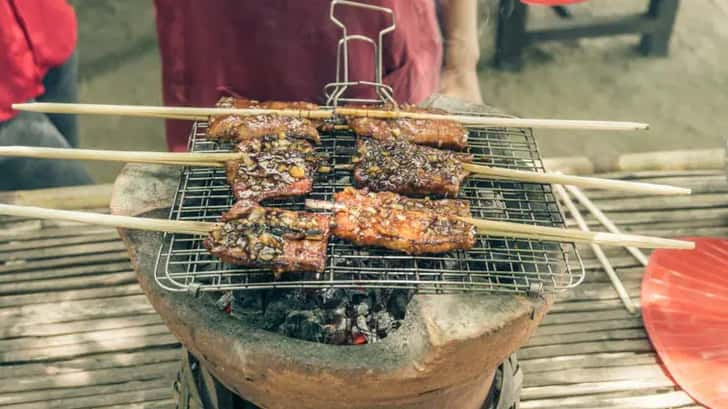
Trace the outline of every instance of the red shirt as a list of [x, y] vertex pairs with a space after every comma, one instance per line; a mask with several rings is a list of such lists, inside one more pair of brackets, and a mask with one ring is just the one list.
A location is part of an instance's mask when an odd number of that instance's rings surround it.
[[[221, 94], [218, 88], [225, 87], [242, 96], [262, 100], [300, 100], [323, 103], [323, 85], [335, 81], [336, 49], [342, 31], [329, 18], [330, 0], [220, 0], [205, 2], [197, 0], [155, 0], [157, 15], [157, 28], [162, 61], [164, 104], [175, 106], [212, 106]], [[383, 71], [384, 82], [392, 86], [398, 102], [418, 103], [436, 91], [440, 74], [442, 47], [434, 0], [368, 0], [367, 3], [393, 8], [396, 18], [396, 30], [384, 36]], [[364, 34], [376, 39], [378, 31], [390, 24], [390, 17], [380, 12], [340, 6], [335, 13], [348, 26], [350, 34]], [[374, 80], [372, 49], [361, 43], [350, 42], [350, 80]], [[171, 150], [185, 150], [190, 123], [182, 121], [167, 121], [167, 141]]]
[[44, 90], [42, 83], [44, 76], [50, 68], [63, 64], [72, 54], [75, 48], [77, 36], [75, 14], [71, 6], [64, 0], [0, 0], [0, 121], [8, 120], [18, 113], [10, 108], [11, 103], [23, 102], [43, 94]]

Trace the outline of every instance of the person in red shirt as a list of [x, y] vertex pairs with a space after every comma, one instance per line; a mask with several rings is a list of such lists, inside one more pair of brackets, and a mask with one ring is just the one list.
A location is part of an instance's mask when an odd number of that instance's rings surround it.
[[[77, 98], [77, 72], [74, 52], [76, 45], [76, 22], [74, 10], [65, 0], [0, 0], [0, 145], [17, 145], [59, 147], [77, 147], [77, 124], [74, 116], [19, 112], [12, 110], [11, 104], [30, 100], [62, 102], [74, 102]], [[41, 160], [18, 158], [0, 158], [0, 190], [17, 190], [93, 183], [91, 179], [81, 164], [69, 161]]]
[[[201, 2], [197, 0], [155, 0], [157, 28], [162, 64], [164, 104], [172, 106], [212, 106], [221, 95], [222, 88], [240, 96], [262, 100], [301, 100], [323, 104], [323, 86], [335, 80], [337, 43], [341, 37], [341, 29], [330, 20], [329, 13], [331, 0], [217, 0], [213, 2]], [[383, 81], [392, 87], [398, 102], [418, 103], [438, 91], [474, 102], [482, 102], [476, 72], [479, 50], [477, 36], [477, 0], [366, 0], [361, 2], [393, 9], [396, 20], [396, 29], [384, 37], [383, 54]], [[341, 5], [336, 11], [336, 16], [346, 24], [351, 34], [363, 34], [376, 39], [378, 31], [390, 25], [390, 17], [384, 13]], [[370, 46], [353, 41], [350, 45], [350, 80], [373, 80], [374, 64]], [[170, 120], [167, 124], [167, 140], [170, 150], [186, 150], [190, 122]], [[355, 96], [372, 96], [371, 90], [360, 90]]]

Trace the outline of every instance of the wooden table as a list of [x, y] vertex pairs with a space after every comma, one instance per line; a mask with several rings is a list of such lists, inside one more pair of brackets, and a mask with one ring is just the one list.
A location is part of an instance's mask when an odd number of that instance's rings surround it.
[[569, 13], [566, 5], [555, 9], [564, 18], [560, 23], [547, 27], [527, 27], [528, 6], [518, 0], [500, 0], [496, 45], [496, 66], [505, 69], [520, 69], [522, 65], [522, 54], [525, 47], [538, 42], [566, 40], [593, 37], [633, 34], [640, 34], [639, 50], [643, 55], [668, 56], [669, 44], [680, 0], [649, 0], [645, 13], [612, 17], [576, 18]]
[[[62, 223], [0, 218], [0, 371], [0, 404], [18, 408], [84, 408], [91, 407], [174, 408], [171, 385], [179, 363], [178, 344], [146, 300], [134, 278], [124, 246], [113, 229]], [[585, 246], [582, 251], [588, 270], [585, 284], [563, 295], [519, 355], [525, 374], [521, 408], [579, 408], [600, 405], [607, 407], [692, 407], [696, 406], [685, 393], [675, 389], [656, 364], [656, 358], [644, 332], [640, 318], [626, 314], [606, 276]], [[617, 175], [692, 187], [696, 191], [692, 197], [655, 199], [610, 193], [587, 192], [625, 231], [672, 236], [685, 234], [725, 236], [728, 232], [728, 185], [722, 170], [643, 172]], [[642, 270], [625, 251], [610, 248], [607, 252], [633, 297], [638, 298]]]

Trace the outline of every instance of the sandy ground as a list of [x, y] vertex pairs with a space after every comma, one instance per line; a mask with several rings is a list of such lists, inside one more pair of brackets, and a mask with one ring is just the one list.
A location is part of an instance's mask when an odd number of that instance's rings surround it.
[[[637, 120], [651, 123], [652, 130], [639, 133], [540, 131], [536, 133], [544, 156], [590, 155], [597, 164], [609, 163], [622, 152], [720, 147], [728, 124], [726, 91], [728, 87], [728, 3], [724, 0], [684, 0], [678, 15], [669, 58], [643, 58], [633, 50], [639, 39], [634, 36], [613, 37], [562, 43], [543, 43], [527, 50], [525, 68], [519, 73], [497, 71], [487, 64], [492, 57], [493, 13], [483, 11], [483, 67], [480, 72], [480, 84], [486, 101], [521, 116], [585, 119]], [[160, 104], [160, 85], [159, 62], [155, 41], [153, 11], [150, 0], [129, 0], [122, 2], [99, 0], [92, 2], [74, 0], [80, 22], [81, 99], [85, 102]], [[147, 150], [165, 149], [161, 121], [126, 118], [84, 117], [81, 121], [81, 140], [84, 147]], [[591, 0], [588, 4], [572, 9], [576, 17], [596, 14], [617, 14], [644, 8], [647, 0]], [[100, 183], [112, 181], [120, 165], [88, 164]], [[555, 19], [548, 10], [535, 10], [531, 20], [536, 23]]]

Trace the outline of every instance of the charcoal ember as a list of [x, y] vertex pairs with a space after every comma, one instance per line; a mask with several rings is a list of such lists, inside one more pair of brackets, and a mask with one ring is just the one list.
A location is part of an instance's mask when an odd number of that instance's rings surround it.
[[349, 298], [348, 297], [345, 290], [340, 288], [336, 288], [330, 287], [321, 290], [317, 293], [319, 297], [321, 305], [326, 308], [336, 307], [342, 304], [342, 302], [345, 302], [345, 298]]
[[360, 332], [367, 334], [370, 332], [369, 327], [367, 323], [367, 317], [363, 315], [358, 315], [356, 319], [356, 326]]
[[217, 307], [221, 310], [225, 310], [227, 313], [234, 299], [234, 296], [232, 291], [225, 291], [215, 303]]
[[337, 185], [344, 186], [351, 185], [352, 183], [351, 178], [349, 174], [342, 176], [337, 178], [336, 183]]
[[[315, 289], [240, 291], [235, 294], [233, 316], [245, 321], [254, 326], [291, 337], [316, 342], [340, 345], [369, 343], [378, 341], [397, 329], [406, 312], [407, 305], [412, 295], [412, 291], [406, 290], [356, 288], [352, 289], [323, 288]], [[218, 300], [219, 295], [213, 299]]]
[[272, 302], [267, 305], [263, 314], [263, 329], [274, 331], [283, 324], [287, 317], [291, 308], [290, 304], [284, 299], [278, 300]]
[[234, 309], [258, 309], [262, 310], [264, 305], [263, 301], [264, 297], [264, 292], [260, 291], [252, 291], [247, 293], [248, 296], [244, 297], [236, 297], [234, 304]]
[[366, 301], [361, 303], [356, 306], [356, 312], [358, 316], [367, 316], [369, 313], [370, 307], [369, 305]]
[[350, 334], [352, 325], [351, 324], [351, 320], [342, 314], [337, 320], [333, 321], [331, 325], [327, 325], [323, 328], [326, 332], [326, 343], [340, 345], [351, 343]]
[[373, 315], [374, 327], [378, 336], [383, 337], [387, 335], [390, 330], [394, 329], [395, 320], [393, 316], [387, 311], [382, 310], [377, 312]]
[[295, 311], [288, 314], [285, 320], [278, 331], [290, 337], [292, 337], [317, 342], [322, 342], [326, 337], [326, 332], [321, 321], [321, 314], [313, 311]]
[[389, 300], [387, 307], [389, 311], [394, 318], [398, 320], [404, 319], [407, 307], [412, 295], [412, 291], [402, 290], [395, 290]]

